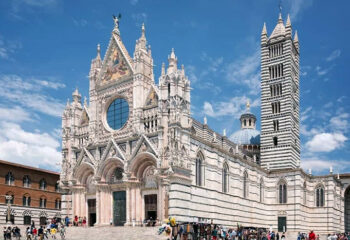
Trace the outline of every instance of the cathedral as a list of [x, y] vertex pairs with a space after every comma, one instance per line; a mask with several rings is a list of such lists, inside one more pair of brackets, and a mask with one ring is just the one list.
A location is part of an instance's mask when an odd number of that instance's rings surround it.
[[210, 222], [230, 227], [239, 225], [292, 232], [315, 230], [322, 234], [337, 231], [350, 231], [350, 174], [335, 175], [331, 170], [328, 175], [316, 176], [310, 171], [306, 173], [300, 166], [300, 110], [299, 62], [300, 46], [297, 32], [293, 31], [289, 15], [284, 23], [281, 14], [270, 36], [264, 23], [261, 36], [261, 132], [256, 129], [257, 117], [250, 111], [249, 102], [240, 119], [241, 129], [228, 138], [225, 131], [221, 134], [212, 130], [204, 117], [203, 123], [191, 117], [191, 85], [183, 65], [179, 66], [174, 48], [168, 56], [168, 65], [162, 64], [157, 85], [155, 81], [151, 48], [147, 42], [144, 24], [141, 30], [141, 36], [136, 42], [134, 54], [130, 56], [122, 41], [118, 18], [116, 18], [105, 56], [101, 57], [99, 44], [97, 48], [97, 56], [92, 60], [89, 76], [89, 97], [82, 102], [80, 93], [76, 89], [72, 95], [72, 102], [68, 102], [62, 116], [62, 171], [60, 177], [60, 186], [65, 192], [62, 198], [62, 215], [85, 217], [90, 226], [117, 225], [140, 225], [145, 219], [157, 219], [161, 221], [169, 216], [175, 217], [177, 222]]

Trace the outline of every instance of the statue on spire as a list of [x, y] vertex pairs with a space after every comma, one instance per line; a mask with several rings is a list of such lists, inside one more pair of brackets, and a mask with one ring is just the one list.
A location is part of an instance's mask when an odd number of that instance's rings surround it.
[[121, 19], [121, 15], [119, 12], [118, 16], [117, 18], [114, 14], [113, 17], [114, 21], [116, 29], [117, 28], [119, 28], [119, 20]]
[[246, 105], [246, 109], [248, 113], [250, 110], [250, 102], [248, 98]]

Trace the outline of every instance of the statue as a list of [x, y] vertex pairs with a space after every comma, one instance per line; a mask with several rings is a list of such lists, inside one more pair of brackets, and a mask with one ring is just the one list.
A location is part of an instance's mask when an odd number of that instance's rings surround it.
[[116, 29], [117, 28], [119, 28], [119, 20], [121, 19], [121, 15], [119, 12], [118, 16], [117, 18], [114, 14], [113, 17], [114, 21]]

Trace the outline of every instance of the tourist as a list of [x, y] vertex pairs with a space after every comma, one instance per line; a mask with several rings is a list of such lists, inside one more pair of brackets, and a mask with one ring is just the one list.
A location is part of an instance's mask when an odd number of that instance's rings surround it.
[[86, 227], [86, 217], [84, 217], [82, 221], [83, 228], [84, 227]]
[[314, 232], [312, 231], [314, 230], [311, 230], [308, 237], [309, 239], [310, 240], [316, 240], [316, 237]]
[[217, 240], [218, 231], [215, 225], [214, 228], [211, 234], [212, 234], [212, 240]]
[[57, 229], [55, 228], [51, 228], [50, 232], [52, 239], [56, 239], [56, 235]]
[[283, 232], [281, 238], [281, 240], [285, 240], [286, 236], [285, 238], [285, 232]]
[[70, 217], [66, 216], [64, 221], [65, 221], [66, 228], [67, 227], [69, 227], [69, 218]]
[[280, 237], [278, 231], [276, 235], [276, 240], [279, 240]]
[[27, 240], [32, 240], [32, 231], [30, 227], [27, 227], [26, 232], [26, 234]]

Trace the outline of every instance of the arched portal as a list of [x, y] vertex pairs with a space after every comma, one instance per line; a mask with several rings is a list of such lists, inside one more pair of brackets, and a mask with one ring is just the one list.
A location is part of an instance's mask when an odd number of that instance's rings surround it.
[[345, 223], [345, 230], [346, 232], [350, 232], [350, 185], [345, 192], [344, 196], [345, 202], [344, 206], [345, 206], [344, 212], [345, 216], [344, 215]]

